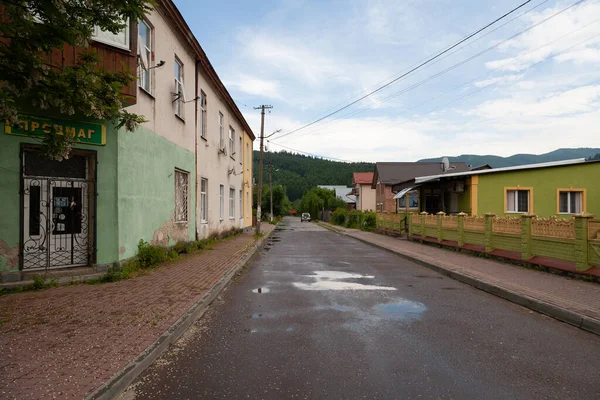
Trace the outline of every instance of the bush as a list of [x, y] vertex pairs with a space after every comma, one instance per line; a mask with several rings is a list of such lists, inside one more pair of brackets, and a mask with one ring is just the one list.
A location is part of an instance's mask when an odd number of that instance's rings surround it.
[[348, 228], [352, 228], [361, 229], [362, 227], [363, 214], [361, 211], [357, 210], [352, 210], [348, 215], [346, 225]]
[[143, 268], [148, 268], [165, 261], [169, 259], [169, 252], [167, 248], [162, 246], [153, 246], [141, 239], [138, 245], [138, 255], [137, 255], [140, 267]]
[[348, 215], [348, 211], [344, 208], [337, 208], [332, 214], [331, 218], [331, 222], [334, 224], [342, 226], [346, 224], [346, 222]]
[[362, 229], [366, 231], [371, 231], [376, 229], [377, 221], [376, 213], [374, 212], [364, 213]]

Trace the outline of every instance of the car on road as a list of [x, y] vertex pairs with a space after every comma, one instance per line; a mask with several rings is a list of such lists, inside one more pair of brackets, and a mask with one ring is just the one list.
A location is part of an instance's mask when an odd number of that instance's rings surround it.
[[311, 220], [311, 215], [308, 213], [302, 213], [301, 218], [301, 222], [307, 221], [310, 222]]

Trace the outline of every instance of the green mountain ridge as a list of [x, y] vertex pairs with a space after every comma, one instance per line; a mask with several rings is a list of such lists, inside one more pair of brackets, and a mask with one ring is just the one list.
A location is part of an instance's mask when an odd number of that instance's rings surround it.
[[[273, 166], [273, 184], [286, 187], [288, 197], [292, 201], [300, 199], [304, 192], [317, 185], [351, 185], [353, 172], [366, 172], [373, 171], [375, 163], [362, 162], [352, 163], [333, 161], [315, 157], [282, 151], [280, 152], [264, 152], [264, 159], [265, 165], [263, 173], [263, 185], [269, 185], [269, 161]], [[471, 155], [467, 154], [448, 158], [452, 162], [466, 162], [474, 167], [486, 164], [496, 168], [579, 158], [589, 158], [600, 154], [600, 148], [577, 148], [571, 149], [563, 148], [547, 153], [538, 155], [532, 154], [516, 154], [509, 157], [503, 157], [491, 155]], [[258, 168], [259, 152], [254, 150], [253, 159], [253, 173], [254, 181], [258, 183]], [[422, 162], [440, 162], [442, 157], [418, 160]]]
[[[498, 168], [538, 163], [581, 158], [588, 158], [593, 157], [600, 152], [600, 148], [562, 148], [551, 152], [537, 155], [535, 154], [517, 154], [507, 157], [503, 157], [492, 155], [478, 155], [466, 154], [448, 157], [450, 162], [464, 162], [474, 167], [488, 164], [494, 168]], [[442, 157], [417, 160], [420, 162], [432, 162], [441, 161]]]

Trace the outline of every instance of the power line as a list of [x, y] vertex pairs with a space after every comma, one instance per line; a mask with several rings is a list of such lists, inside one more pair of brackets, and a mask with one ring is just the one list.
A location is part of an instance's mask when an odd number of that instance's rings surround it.
[[269, 143], [283, 148], [292, 151], [299, 153], [316, 157], [333, 161], [336, 161], [348, 163], [361, 163], [358, 161], [345, 160], [332, 157], [325, 156], [307, 152], [300, 150], [288, 147], [280, 144], [267, 141]]
[[380, 91], [396, 82], [434, 60], [481, 32], [524, 6], [533, 0], [527, 0], [495, 20], [474, 32], [432, 57], [394, 79], [374, 90], [354, 101], [316, 120], [284, 134], [278, 137], [278, 139], [310, 126], [339, 112]]
[[[506, 22], [494, 29], [475, 39], [471, 42], [459, 48], [429, 64], [422, 69], [428, 68], [458, 52], [470, 46], [500, 29], [543, 5], [550, 0], [543, 0], [543, 1]], [[391, 79], [395, 78], [398, 74], [397, 74], [395, 74], [373, 85], [368, 89], [356, 94], [361, 97], [363, 93], [366, 93]], [[399, 73], [401, 74], [430, 57], [434, 56], [437, 53], [432, 53], [423, 59], [410, 65]], [[345, 103], [352, 100], [353, 97], [343, 101], [327, 109], [323, 114], [331, 111]], [[324, 123], [321, 126], [329, 124], [331, 122], [350, 116], [355, 114], [347, 114], [346, 116], [342, 116], [330, 121]], [[378, 104], [385, 101], [385, 99], [376, 103], [367, 107], [369, 109]], [[313, 118], [318, 118], [319, 114]]]
[[[476, 58], [529, 31], [555, 17], [562, 13], [586, 0], [581, 0], [573, 4], [542, 20], [534, 24], [512, 36], [497, 43], [468, 58], [461, 61], [445, 69], [410, 86], [392, 94], [376, 103], [356, 110], [352, 112], [326, 122], [319, 127], [321, 127], [342, 119], [354, 116], [370, 109], [377, 105], [387, 101], [416, 88], [450, 71], [455, 69]], [[597, 20], [543, 45], [536, 49], [519, 55], [516, 59], [532, 52], [538, 51], [542, 48], [586, 27], [596, 22]], [[500, 69], [500, 67], [488, 72], [475, 79], [480, 79], [480, 77], [486, 76]], [[286, 135], [275, 138], [279, 139]], [[464, 86], [463, 84], [456, 88]]]
[[[550, 60], [581, 45], [594, 39], [600, 37], [600, 33], [597, 34], [558, 52], [554, 53], [520, 71], [525, 71]], [[452, 100], [432, 109], [428, 110], [426, 114], [437, 111], [449, 105], [463, 100], [482, 91], [498, 84], [500, 82], [493, 82], [474, 91]], [[441, 96], [437, 96], [410, 109], [406, 109], [402, 113], [395, 115], [397, 116], [401, 115], [412, 109], [417, 108]], [[588, 26], [598, 22], [600, 19], [588, 24], [582, 28], [580, 28], [563, 36], [567, 36]], [[477, 77], [469, 82], [467, 82], [451, 90], [452, 91], [465, 85], [477, 79]], [[277, 143], [269, 142], [278, 146], [285, 147]], [[293, 149], [294, 151], [301, 152], [300, 150]], [[504, 116], [496, 119], [504, 119]], [[391, 131], [388, 129], [383, 132]], [[493, 121], [494, 119], [486, 121]], [[560, 40], [562, 37], [556, 40]]]

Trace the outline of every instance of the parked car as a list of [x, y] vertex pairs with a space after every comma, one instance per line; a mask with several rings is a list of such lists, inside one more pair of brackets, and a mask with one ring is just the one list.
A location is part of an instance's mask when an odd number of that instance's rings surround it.
[[307, 221], [310, 222], [311, 220], [311, 215], [308, 213], [302, 213], [301, 218], [301, 222]]

